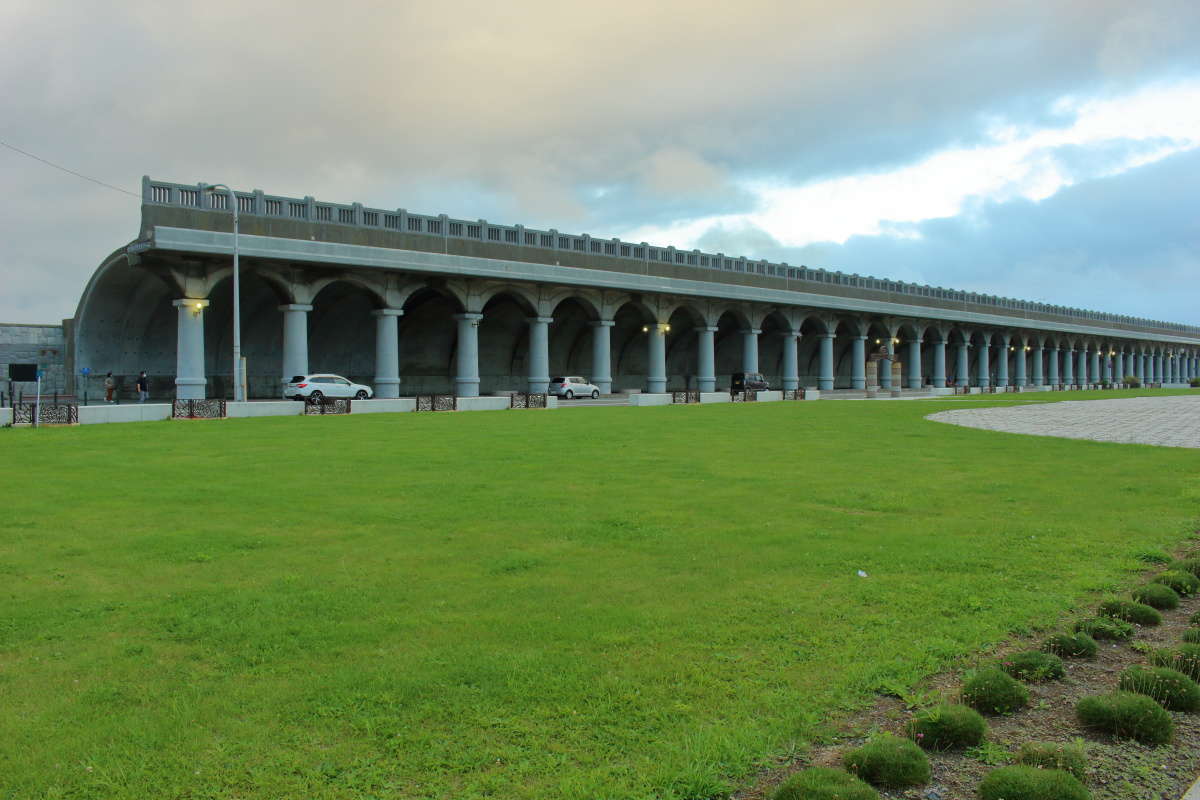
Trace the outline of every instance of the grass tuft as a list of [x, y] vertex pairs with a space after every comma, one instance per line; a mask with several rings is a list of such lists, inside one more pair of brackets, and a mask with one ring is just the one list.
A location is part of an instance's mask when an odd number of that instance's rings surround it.
[[1200, 710], [1200, 686], [1192, 679], [1179, 671], [1166, 667], [1160, 667], [1147, 669], [1135, 666], [1127, 669], [1121, 674], [1118, 686], [1120, 690], [1145, 695], [1152, 698], [1167, 710], [1190, 712]]
[[1016, 680], [998, 667], [989, 667], [979, 670], [964, 682], [962, 692], [963, 702], [982, 713], [999, 714], [1009, 714], [1027, 705], [1029, 698], [1028, 690]]
[[1098, 615], [1109, 617], [1144, 626], [1156, 626], [1161, 624], [1162, 617], [1153, 607], [1142, 603], [1113, 599], [1102, 602], [1098, 608]]
[[1075, 626], [1076, 631], [1088, 635], [1097, 640], [1103, 640], [1122, 641], [1130, 639], [1134, 634], [1135, 630], [1132, 624], [1118, 619], [1107, 617], [1098, 617], [1077, 622]]
[[816, 767], [803, 770], [792, 776], [777, 788], [772, 800], [878, 800], [879, 796], [878, 792], [862, 780], [846, 772], [829, 768]]
[[1062, 659], [1051, 653], [1039, 651], [1025, 651], [1010, 655], [1002, 659], [998, 666], [1015, 679], [1037, 681], [1061, 679], [1065, 673]]
[[1070, 743], [1050, 742], [1027, 742], [1022, 744], [1016, 759], [1018, 764], [1045, 769], [1057, 769], [1067, 771], [1081, 781], [1085, 780], [1087, 768], [1087, 758], [1085, 745], [1080, 739]]
[[977, 791], [979, 800], [1090, 800], [1091, 795], [1080, 781], [1070, 773], [1062, 770], [1016, 765], [996, 769], [986, 775], [980, 783]]
[[987, 723], [977, 711], [964, 705], [946, 704], [919, 712], [908, 722], [907, 733], [918, 745], [927, 750], [959, 750], [980, 745], [983, 742], [987, 731]]
[[885, 788], [894, 789], [923, 785], [929, 781], [931, 771], [928, 757], [922, 749], [911, 740], [884, 733], [873, 738], [863, 746], [846, 754], [843, 763], [846, 770], [873, 785]]
[[1168, 570], [1153, 578], [1151, 582], [1166, 585], [1182, 596], [1188, 596], [1196, 593], [1200, 588], [1200, 578], [1190, 572], [1179, 570]]
[[1132, 592], [1132, 596], [1136, 602], [1161, 610], [1172, 610], [1178, 607], [1180, 600], [1178, 593], [1170, 587], [1160, 583], [1149, 583], [1137, 588]]
[[1047, 639], [1041, 646], [1042, 650], [1062, 657], [1075, 658], [1091, 658], [1095, 656], [1098, 650], [1097, 642], [1089, 635], [1082, 633], [1057, 634]]
[[1139, 694], [1119, 691], [1111, 694], [1084, 697], [1076, 705], [1077, 717], [1082, 726], [1096, 732], [1108, 734], [1118, 738], [1133, 739], [1143, 744], [1154, 746], [1170, 742], [1173, 726], [1171, 716], [1152, 698]]
[[1174, 648], [1161, 649], [1154, 651], [1151, 656], [1152, 663], [1157, 666], [1170, 668], [1178, 671], [1195, 681], [1200, 681], [1200, 644], [1192, 644], [1188, 643]]

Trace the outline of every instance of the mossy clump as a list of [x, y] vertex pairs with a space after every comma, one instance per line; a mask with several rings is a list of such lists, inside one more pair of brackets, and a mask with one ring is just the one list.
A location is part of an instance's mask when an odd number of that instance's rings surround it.
[[894, 789], [923, 785], [929, 781], [931, 772], [929, 760], [923, 750], [911, 740], [886, 733], [873, 738], [863, 746], [847, 753], [842, 761], [846, 770], [873, 785], [885, 788]]
[[1200, 558], [1189, 558], [1176, 561], [1171, 567], [1172, 570], [1187, 572], [1199, 578], [1200, 578]]
[[1170, 587], [1160, 583], [1151, 583], [1142, 586], [1132, 592], [1132, 596], [1137, 603], [1144, 604], [1155, 609], [1166, 610], [1172, 610], [1178, 607], [1180, 601], [1178, 593]]
[[999, 714], [1007, 714], [1022, 708], [1028, 704], [1029, 694], [1026, 688], [1000, 668], [990, 667], [978, 671], [964, 682], [962, 693], [963, 702], [982, 713]]
[[1190, 572], [1179, 570], [1168, 570], [1153, 578], [1151, 582], [1161, 584], [1169, 587], [1176, 591], [1179, 595], [1186, 596], [1194, 594], [1200, 590], [1200, 578]]
[[1163, 617], [1152, 607], [1143, 603], [1112, 599], [1101, 603], [1097, 612], [1102, 616], [1110, 617], [1145, 626], [1155, 626], [1161, 623]]
[[947, 704], [924, 710], [914, 716], [908, 724], [908, 735], [921, 747], [928, 750], [954, 750], [977, 746], [983, 742], [987, 731], [987, 723], [977, 711], [964, 705]]
[[1172, 560], [1170, 555], [1163, 551], [1158, 549], [1146, 549], [1135, 552], [1134, 556], [1137, 560], [1151, 564], [1169, 564]]
[[1120, 738], [1132, 739], [1150, 746], [1164, 744], [1171, 740], [1173, 725], [1170, 715], [1154, 700], [1144, 695], [1128, 692], [1119, 691], [1111, 694], [1084, 697], [1075, 705], [1078, 721], [1086, 728]]
[[1097, 640], [1105, 640], [1122, 641], [1131, 638], [1135, 632], [1132, 624], [1121, 620], [1109, 617], [1097, 617], [1076, 622], [1075, 628], [1076, 632], [1084, 633]]
[[879, 800], [879, 795], [871, 786], [849, 773], [834, 769], [817, 767], [803, 770], [797, 773], [780, 785], [773, 796], [773, 800]]
[[1121, 674], [1118, 687], [1120, 690], [1145, 695], [1153, 699], [1166, 709], [1175, 711], [1190, 712], [1200, 710], [1200, 686], [1191, 678], [1177, 670], [1166, 667], [1159, 667], [1148, 669], [1134, 666], [1127, 669]]
[[1024, 651], [1003, 658], [999, 665], [1004, 672], [1016, 679], [1037, 681], [1058, 679], [1063, 677], [1065, 673], [1062, 661], [1058, 656], [1051, 653], [1038, 651]]
[[1041, 646], [1042, 650], [1062, 657], [1077, 658], [1091, 658], [1096, 655], [1098, 648], [1096, 641], [1086, 633], [1077, 633], [1073, 634], [1057, 634], [1047, 639]]
[[1183, 644], [1176, 648], [1157, 650], [1151, 656], [1151, 661], [1155, 666], [1171, 668], [1184, 674], [1195, 681], [1200, 681], [1200, 644]]
[[1039, 768], [1064, 770], [1081, 781], [1085, 779], [1087, 764], [1086, 752], [1082, 743], [1077, 741], [1069, 744], [1054, 742], [1027, 742], [1022, 744], [1016, 759], [1017, 764]]
[[978, 788], [978, 800], [1090, 800], [1091, 795], [1079, 780], [1068, 772], [1055, 769], [1042, 769], [1037, 767], [1019, 765], [1002, 767], [985, 775]]

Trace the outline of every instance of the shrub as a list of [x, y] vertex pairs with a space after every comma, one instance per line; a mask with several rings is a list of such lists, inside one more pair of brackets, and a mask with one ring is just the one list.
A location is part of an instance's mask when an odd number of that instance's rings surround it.
[[982, 800], [1090, 800], [1091, 795], [1076, 777], [1065, 771], [1054, 769], [1042, 769], [1030, 766], [1008, 766], [994, 770], [986, 775], [978, 786], [978, 797]]
[[773, 800], [879, 800], [879, 794], [867, 784], [858, 778], [843, 771], [826, 768], [809, 768], [797, 773], [780, 785], [773, 796]]
[[1141, 384], [1141, 380], [1135, 375], [1128, 375], [1124, 377], [1123, 382], [1130, 388], [1140, 388]]
[[1189, 624], [1193, 626], [1200, 626], [1200, 611], [1199, 611], [1192, 614], [1189, 618]]
[[1200, 680], [1200, 645], [1194, 644], [1184, 644], [1174, 649], [1155, 650], [1150, 659], [1155, 666], [1166, 667], [1179, 671], [1193, 680]]
[[1079, 621], [1075, 626], [1075, 631], [1087, 634], [1097, 640], [1125, 640], [1133, 637], [1134, 629], [1130, 623], [1109, 617], [1100, 617]]
[[1165, 564], [1170, 563], [1172, 559], [1169, 554], [1161, 550], [1155, 549], [1138, 550], [1134, 555], [1136, 559], [1145, 563], [1156, 564]]
[[1136, 602], [1117, 600], [1109, 600], [1101, 603], [1097, 612], [1102, 616], [1110, 617], [1145, 626], [1154, 626], [1160, 624], [1162, 620], [1161, 616], [1152, 606]]
[[1056, 655], [1049, 653], [1037, 651], [1025, 651], [1008, 656], [1000, 662], [1000, 668], [1014, 678], [1035, 681], [1056, 679], [1064, 677], [1064, 668], [1061, 659]]
[[1191, 573], [1180, 570], [1168, 570], [1153, 578], [1151, 582], [1165, 585], [1171, 588], [1181, 595], [1185, 596], [1193, 594], [1200, 589], [1200, 579]]
[[987, 727], [986, 722], [978, 712], [965, 706], [948, 704], [923, 711], [914, 716], [908, 726], [908, 733], [922, 748], [933, 750], [963, 749], [979, 745], [985, 738]]
[[963, 683], [962, 697], [966, 704], [984, 713], [1007, 714], [1019, 709], [1028, 704], [1029, 694], [1025, 687], [1001, 669], [992, 667], [980, 670]]
[[1194, 377], [1189, 380], [1189, 386], [1192, 388], [1200, 388], [1200, 377]]
[[1160, 704], [1164, 709], [1187, 712], [1200, 710], [1200, 685], [1186, 675], [1174, 669], [1163, 667], [1148, 669], [1135, 666], [1127, 669], [1120, 676], [1118, 688], [1122, 691], [1132, 692], [1150, 697]]
[[880, 734], [862, 747], [847, 753], [843, 761], [846, 770], [873, 785], [888, 788], [900, 788], [923, 785], [929, 781], [931, 772], [928, 756], [911, 740], [888, 734]]
[[1039, 768], [1064, 770], [1081, 781], [1085, 779], [1087, 764], [1086, 751], [1081, 741], [1068, 744], [1049, 742], [1028, 742], [1022, 744], [1016, 760], [1018, 764]]
[[1043, 643], [1041, 649], [1046, 652], [1065, 657], [1078, 658], [1090, 658], [1095, 656], [1098, 646], [1094, 639], [1083, 633], [1058, 634], [1051, 637]]
[[1185, 631], [1182, 637], [1182, 641], [1186, 643], [1200, 644], [1200, 628], [1190, 628]]
[[1138, 603], [1147, 605], [1155, 609], [1170, 610], [1177, 608], [1179, 604], [1179, 596], [1171, 587], [1158, 583], [1150, 583], [1136, 589], [1132, 592], [1132, 596]]
[[1175, 562], [1172, 566], [1173, 570], [1188, 572], [1200, 578], [1200, 558], [1189, 558]]
[[1079, 721], [1084, 727], [1120, 738], [1129, 738], [1151, 746], [1163, 744], [1170, 740], [1172, 732], [1172, 721], [1170, 715], [1150, 697], [1134, 693], [1117, 691], [1111, 694], [1084, 697], [1077, 703], [1076, 711]]

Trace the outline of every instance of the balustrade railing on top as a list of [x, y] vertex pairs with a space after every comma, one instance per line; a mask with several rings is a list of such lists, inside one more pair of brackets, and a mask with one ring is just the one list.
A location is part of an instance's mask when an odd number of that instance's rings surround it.
[[[998, 308], [1009, 311], [1058, 316], [1085, 322], [1100, 322], [1200, 335], [1200, 327], [1074, 308], [819, 269], [690, 250], [598, 238], [589, 235], [494, 224], [487, 221], [450, 219], [447, 215], [419, 215], [400, 208], [392, 210], [368, 208], [359, 203], [341, 204], [318, 201], [311, 197], [298, 198], [268, 195], [261, 191], [235, 191], [239, 214], [262, 216], [379, 229], [444, 238], [472, 240], [521, 247], [597, 255], [650, 263], [664, 263], [732, 273], [746, 273], [820, 284], [833, 285]], [[228, 211], [229, 198], [226, 192], [206, 192], [206, 184], [178, 184], [143, 178], [143, 204]]]

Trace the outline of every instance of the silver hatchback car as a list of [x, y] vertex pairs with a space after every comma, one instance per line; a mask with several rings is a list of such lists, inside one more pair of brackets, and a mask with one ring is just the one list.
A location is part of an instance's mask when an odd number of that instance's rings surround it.
[[560, 377], [552, 377], [547, 393], [569, 399], [573, 399], [577, 397], [590, 397], [594, 399], [599, 398], [600, 394], [598, 387], [588, 382], [585, 377], [575, 376]]

